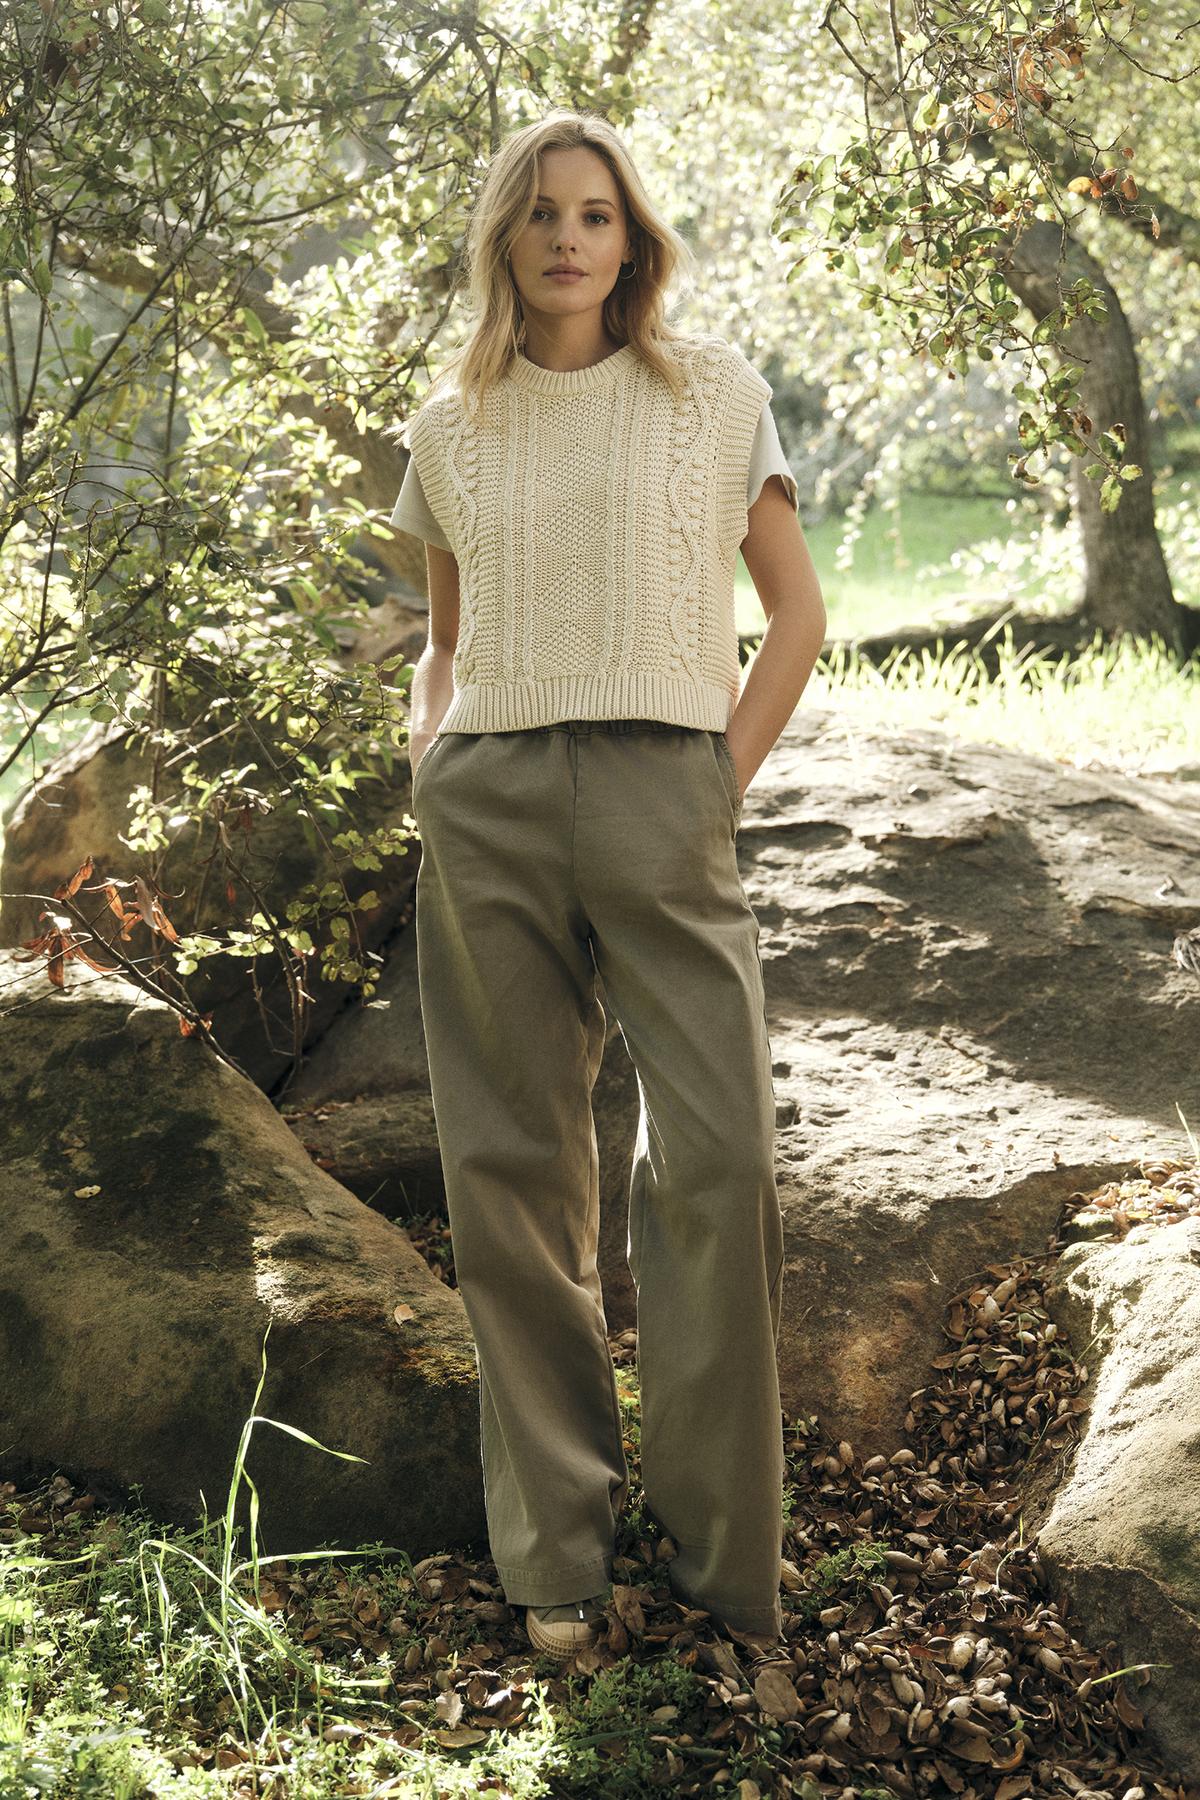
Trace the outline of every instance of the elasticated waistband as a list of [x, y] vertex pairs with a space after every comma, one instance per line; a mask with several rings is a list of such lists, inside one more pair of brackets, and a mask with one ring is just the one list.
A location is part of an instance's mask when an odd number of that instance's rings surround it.
[[522, 734], [536, 735], [551, 732], [563, 732], [575, 735], [589, 735], [596, 732], [623, 734], [627, 733], [692, 731], [697, 728], [682, 725], [669, 721], [633, 718], [629, 719], [579, 719], [559, 721], [528, 728]]

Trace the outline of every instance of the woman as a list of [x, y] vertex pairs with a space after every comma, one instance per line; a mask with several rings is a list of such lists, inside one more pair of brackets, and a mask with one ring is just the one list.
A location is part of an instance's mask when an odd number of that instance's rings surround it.
[[[795, 511], [796, 489], [770, 418], [770, 386], [728, 342], [676, 333], [663, 321], [667, 282], [691, 257], [684, 242], [653, 210], [625, 147], [605, 119], [558, 110], [509, 136], [490, 164], [473, 211], [467, 245], [474, 332], [404, 430], [412, 456], [391, 522], [427, 540], [431, 628], [412, 683], [413, 808], [423, 837], [415, 906], [420, 996], [458, 1283], [476, 1343], [488, 1540], [499, 1577], [537, 1649], [564, 1657], [596, 1639], [611, 1580], [614, 1531], [630, 1482], [597, 1268], [598, 1166], [591, 1097], [606, 1032], [597, 975], [637, 1070], [641, 1107], [630, 1194], [628, 1257], [637, 1291], [642, 1477], [648, 1507], [678, 1548], [667, 1574], [673, 1592], [745, 1636], [779, 1639], [783, 1448], [776, 1356], [784, 1253], [773, 1162], [774, 1098], [756, 919], [739, 879], [735, 842], [746, 784], [794, 710], [824, 638], [825, 612]], [[771, 621], [741, 698], [733, 580], [740, 547]]]

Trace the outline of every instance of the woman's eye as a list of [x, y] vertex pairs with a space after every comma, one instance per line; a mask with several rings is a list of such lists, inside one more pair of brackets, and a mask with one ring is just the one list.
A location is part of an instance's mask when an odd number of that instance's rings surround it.
[[[597, 219], [603, 224], [610, 223], [608, 215], [596, 213], [593, 213], [585, 216], [592, 219]], [[531, 214], [531, 220], [537, 218], [544, 213], [545, 209], [539, 208], [534, 208]]]

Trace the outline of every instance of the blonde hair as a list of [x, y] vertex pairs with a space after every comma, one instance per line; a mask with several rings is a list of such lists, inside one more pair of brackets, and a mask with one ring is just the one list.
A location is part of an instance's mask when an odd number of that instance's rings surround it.
[[464, 255], [468, 312], [476, 320], [466, 343], [453, 353], [434, 388], [453, 382], [469, 415], [483, 400], [491, 384], [502, 378], [525, 339], [525, 321], [520, 297], [507, 260], [511, 246], [528, 221], [539, 187], [541, 155], [550, 149], [583, 147], [593, 151], [607, 163], [623, 199], [635, 266], [631, 277], [620, 276], [603, 304], [604, 328], [623, 346], [628, 343], [667, 382], [678, 401], [684, 390], [684, 376], [659, 345], [686, 337], [666, 324], [668, 289], [674, 277], [682, 277], [681, 290], [691, 285], [696, 261], [686, 242], [653, 207], [630, 155], [611, 123], [600, 114], [556, 108], [543, 118], [511, 132], [491, 158], [471, 212]]

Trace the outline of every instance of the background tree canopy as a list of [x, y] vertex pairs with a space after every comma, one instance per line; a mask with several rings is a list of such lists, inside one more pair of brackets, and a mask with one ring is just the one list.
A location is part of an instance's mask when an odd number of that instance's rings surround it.
[[[764, 369], [828, 577], [831, 625], [845, 633], [863, 625], [837, 593], [872, 518], [912, 516], [911, 494], [987, 494], [993, 526], [958, 569], [960, 586], [1002, 601], [964, 611], [967, 639], [1023, 614], [1034, 643], [1117, 642], [1126, 632], [1181, 662], [1194, 650], [1200, 539], [1187, 469], [1195, 449], [1200, 233], [1192, 24], [1181, 8], [1098, 0], [1086, 14], [1029, 5], [816, 5], [472, 6], [458, 13], [398, 4], [124, 1], [95, 9], [66, 0], [13, 0], [0, 39], [5, 136], [0, 253], [5, 295], [4, 482], [0, 506], [0, 793], [6, 798], [95, 725], [150, 755], [124, 839], [155, 887], [168, 849], [186, 832], [210, 849], [212, 880], [231, 894], [229, 932], [185, 932], [156, 977], [177, 996], [207, 954], [279, 955], [302, 1010], [305, 966], [374, 991], [355, 916], [372, 901], [345, 878], [403, 850], [408, 833], [391, 822], [356, 831], [350, 806], [363, 783], [392, 779], [405, 739], [406, 661], [362, 649], [381, 601], [424, 585], [421, 547], [383, 524], [404, 473], [397, 431], [466, 324], [456, 303], [463, 226], [481, 166], [506, 131], [558, 104], [600, 110], [626, 132], [649, 186], [701, 258], [697, 289], [680, 297], [677, 324], [725, 333]], [[301, 820], [316, 873], [280, 902], [237, 885], [234, 835], [265, 813]], [[895, 634], [927, 623], [929, 587], [893, 578], [880, 626]]]

